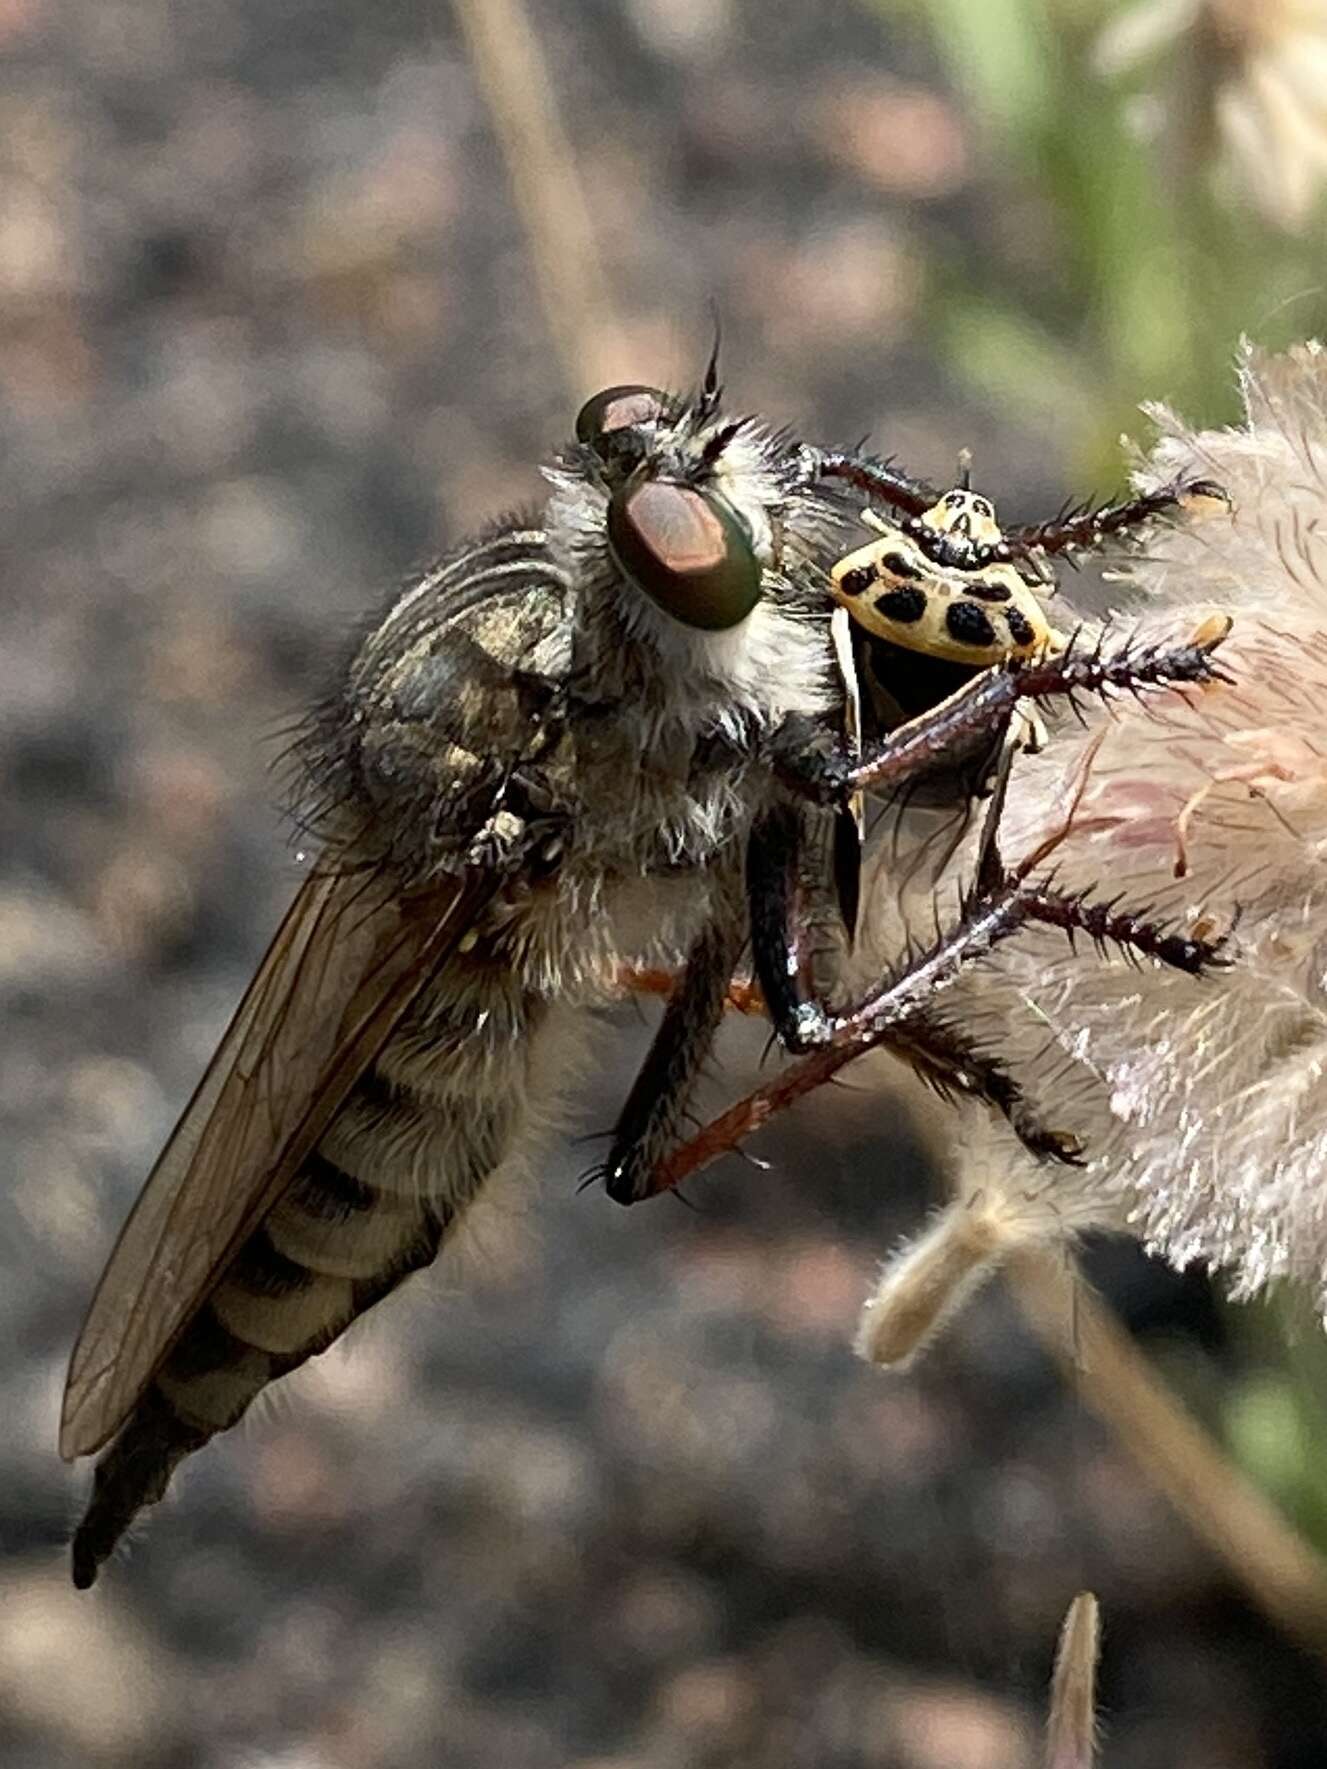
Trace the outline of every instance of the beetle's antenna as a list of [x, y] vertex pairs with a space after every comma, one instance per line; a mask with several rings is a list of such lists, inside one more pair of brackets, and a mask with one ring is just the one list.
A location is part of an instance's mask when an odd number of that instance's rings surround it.
[[960, 450], [958, 457], [959, 485], [962, 490], [967, 491], [971, 490], [971, 467], [972, 459], [971, 450], [965, 447]]

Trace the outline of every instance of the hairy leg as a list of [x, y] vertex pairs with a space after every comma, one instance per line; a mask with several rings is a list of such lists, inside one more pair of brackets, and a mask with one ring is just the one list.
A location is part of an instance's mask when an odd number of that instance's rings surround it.
[[1112, 505], [1068, 511], [1047, 523], [1015, 527], [1005, 530], [1003, 554], [1010, 558], [1031, 554], [1051, 555], [1097, 548], [1111, 538], [1137, 529], [1159, 516], [1183, 513], [1206, 504], [1230, 509], [1229, 495], [1216, 482], [1204, 480], [1177, 480], [1166, 486]]
[[1002, 1114], [1032, 1154], [1074, 1162], [1080, 1146], [1074, 1136], [1044, 1125], [1032, 1112], [1018, 1086], [997, 1061], [977, 1049], [962, 1032], [934, 1015], [934, 996], [966, 966], [1031, 921], [1058, 927], [1071, 936], [1082, 931], [1099, 946], [1115, 944], [1134, 956], [1146, 956], [1196, 975], [1222, 966], [1221, 941], [1172, 931], [1144, 917], [1028, 881], [1015, 874], [996, 890], [968, 900], [955, 925], [927, 949], [910, 956], [878, 990], [842, 1013], [826, 1014], [827, 1040], [730, 1108], [659, 1160], [641, 1196], [667, 1191], [724, 1154], [732, 1152], [772, 1116], [829, 1081], [849, 1063], [872, 1049], [888, 1049], [942, 1091], [977, 1097]]
[[1101, 642], [1092, 651], [1077, 651], [1072, 644], [1061, 654], [989, 668], [949, 699], [870, 744], [858, 760], [847, 756], [812, 723], [800, 718], [787, 720], [777, 736], [772, 762], [781, 780], [792, 792], [821, 803], [842, 804], [852, 793], [903, 784], [998, 726], [1021, 702], [1065, 698], [1072, 704], [1084, 693], [1110, 698], [1124, 690], [1136, 694], [1155, 687], [1197, 685], [1229, 680], [1212, 656], [1229, 632], [1229, 620], [1210, 621], [1188, 644], [1144, 647], [1128, 641], [1107, 655]]
[[836, 478], [914, 516], [919, 516], [932, 507], [941, 494], [933, 487], [899, 471], [889, 462], [855, 451], [820, 449], [807, 445], [802, 452], [810, 483]]

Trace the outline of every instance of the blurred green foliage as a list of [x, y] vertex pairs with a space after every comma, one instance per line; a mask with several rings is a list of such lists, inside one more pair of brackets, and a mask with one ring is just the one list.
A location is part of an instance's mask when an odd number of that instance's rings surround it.
[[1220, 1399], [1218, 1425], [1234, 1458], [1250, 1477], [1268, 1493], [1318, 1547], [1327, 1552], [1327, 1337], [1299, 1295], [1286, 1295], [1268, 1304], [1226, 1311], [1239, 1347], [1241, 1370]]
[[[1238, 411], [1231, 362], [1242, 333], [1274, 348], [1327, 330], [1327, 291], [1323, 288], [1321, 211], [1299, 236], [1277, 229], [1241, 192], [1222, 158], [1213, 112], [1218, 87], [1241, 70], [1198, 30], [1147, 57], [1129, 76], [1108, 77], [1099, 69], [1102, 32], [1122, 10], [1076, 0], [867, 0], [876, 11], [928, 33], [976, 137], [977, 198], [987, 214], [943, 246], [930, 308], [937, 346], [956, 374], [989, 400], [1056, 414], [1058, 429], [1073, 438], [1075, 475], [1090, 483], [1117, 478], [1120, 431], [1138, 432], [1138, 402], [1161, 398], [1204, 424], [1232, 421]], [[1134, 124], [1146, 114], [1146, 139]]]

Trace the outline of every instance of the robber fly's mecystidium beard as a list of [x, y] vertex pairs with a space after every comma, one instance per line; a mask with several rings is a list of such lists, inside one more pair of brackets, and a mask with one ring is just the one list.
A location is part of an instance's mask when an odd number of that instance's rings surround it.
[[[800, 487], [794, 447], [752, 422], [723, 419], [712, 387], [690, 405], [641, 389], [612, 390], [584, 408], [575, 443], [547, 470], [553, 492], [539, 516], [495, 526], [420, 576], [364, 636], [313, 720], [302, 748], [322, 851], [117, 1246], [73, 1355], [61, 1443], [66, 1456], [106, 1448], [74, 1547], [75, 1582], [88, 1585], [139, 1508], [160, 1498], [177, 1463], [241, 1417], [261, 1389], [333, 1342], [353, 1320], [435, 1256], [482, 1185], [522, 1153], [555, 1088], [571, 1019], [605, 997], [623, 964], [675, 962], [702, 923], [732, 922], [716, 943], [716, 978], [745, 938], [740, 880], [743, 846], [761, 785], [760, 739], [790, 713], [820, 714], [834, 702], [822, 568], [832, 507]], [[689, 581], [673, 569], [710, 547], [712, 568]]]

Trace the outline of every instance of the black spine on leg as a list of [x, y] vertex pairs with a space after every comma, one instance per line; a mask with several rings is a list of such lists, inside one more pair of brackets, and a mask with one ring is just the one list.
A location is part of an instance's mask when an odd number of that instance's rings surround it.
[[1128, 535], [1158, 517], [1181, 513], [1188, 499], [1195, 498], [1231, 503], [1224, 488], [1212, 481], [1199, 479], [1190, 481], [1180, 480], [1115, 504], [1098, 508], [1086, 507], [1071, 511], [1047, 523], [1006, 529], [1003, 553], [1008, 557], [1037, 553], [1050, 555], [1096, 548], [1115, 536]]
[[837, 806], [851, 793], [904, 784], [967, 749], [976, 738], [997, 733], [1019, 702], [1065, 698], [1072, 707], [1077, 696], [1143, 692], [1155, 688], [1231, 681], [1213, 657], [1226, 635], [1224, 630], [1216, 636], [1174, 646], [1139, 646], [1127, 643], [1113, 651], [1067, 652], [1030, 661], [1012, 660], [986, 670], [950, 700], [879, 738], [857, 760], [818, 742], [809, 722], [790, 717], [780, 728], [773, 746], [774, 768], [785, 787], [812, 802]]
[[803, 451], [812, 482], [828, 479], [840, 480], [913, 516], [919, 516], [934, 505], [939, 495], [934, 488], [905, 474], [891, 464], [856, 450], [827, 450], [808, 447]]

